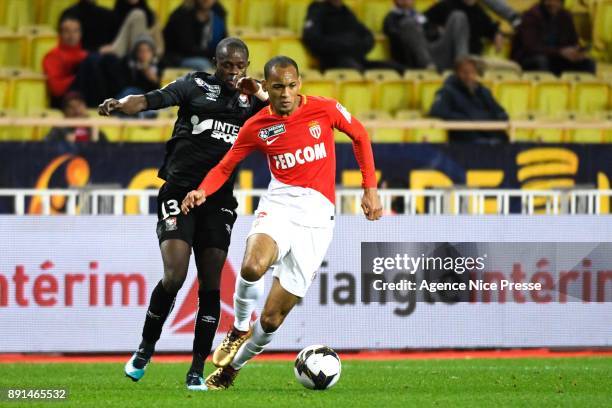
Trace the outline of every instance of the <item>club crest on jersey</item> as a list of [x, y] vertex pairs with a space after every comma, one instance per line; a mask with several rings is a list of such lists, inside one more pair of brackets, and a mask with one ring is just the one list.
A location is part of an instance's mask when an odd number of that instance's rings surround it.
[[308, 124], [310, 133], [313, 138], [318, 139], [320, 138], [322, 132], [320, 124], [316, 121], [312, 121]]
[[238, 103], [239, 107], [243, 108], [247, 108], [250, 107], [250, 102], [248, 96], [244, 94], [240, 94], [238, 99]]
[[206, 99], [213, 101], [217, 101], [218, 98], [221, 92], [221, 87], [218, 85], [211, 85], [207, 83], [202, 79], [196, 77], [195, 80], [196, 85], [201, 88], [206, 92]]
[[259, 132], [259, 136], [264, 142], [268, 139], [273, 137], [278, 136], [286, 132], [285, 125], [283, 124], [277, 124], [260, 130]]

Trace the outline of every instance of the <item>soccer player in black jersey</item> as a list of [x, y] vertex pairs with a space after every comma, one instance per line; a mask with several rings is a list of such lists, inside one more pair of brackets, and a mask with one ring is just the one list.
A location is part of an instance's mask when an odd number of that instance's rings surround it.
[[238, 38], [226, 38], [220, 42], [216, 50], [216, 70], [213, 76], [203, 72], [190, 73], [160, 89], [141, 95], [130, 95], [120, 100], [107, 99], [99, 107], [99, 114], [105, 116], [116, 110], [130, 115], [145, 110], [153, 110], [179, 105], [179, 111], [171, 139], [167, 142], [165, 159], [158, 176], [166, 181], [159, 191], [157, 232], [164, 268], [164, 276], [152, 292], [139, 347], [125, 366], [125, 374], [135, 382], [142, 378], [160, 337], [164, 322], [172, 310], [176, 296], [186, 277], [192, 247], [197, 268], [199, 285], [199, 300], [193, 347], [193, 360], [186, 379], [187, 387], [192, 390], [207, 390], [203, 378], [204, 361], [210, 353], [220, 314], [220, 276], [227, 254], [237, 203], [233, 195], [234, 175], [217, 193], [207, 199], [206, 204], [185, 215], [180, 212], [180, 204], [187, 193], [196, 188], [201, 180], [223, 157], [233, 144], [243, 123], [267, 104], [267, 95], [256, 80], [246, 77], [249, 55], [247, 46]]

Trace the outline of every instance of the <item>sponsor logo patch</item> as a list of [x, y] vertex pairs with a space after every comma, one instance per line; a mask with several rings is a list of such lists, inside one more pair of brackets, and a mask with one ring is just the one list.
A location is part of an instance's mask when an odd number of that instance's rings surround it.
[[237, 138], [238, 133], [240, 129], [240, 126], [212, 119], [206, 119], [201, 122], [196, 114], [191, 117], [191, 122], [193, 126], [192, 130], [192, 134], [199, 134], [211, 129], [210, 137], [220, 140], [230, 144], [233, 144]]
[[285, 125], [283, 124], [277, 124], [260, 130], [258, 135], [263, 141], [267, 141], [269, 139], [280, 135], [286, 132]]
[[244, 94], [240, 94], [238, 100], [239, 107], [243, 108], [247, 108], [250, 107], [250, 102], [248, 96]]
[[175, 217], [169, 217], [164, 220], [165, 222], [165, 227], [166, 231], [173, 231], [178, 229], [177, 222], [177, 218]]
[[213, 85], [206, 83], [203, 79], [199, 78], [195, 78], [195, 82], [197, 86], [203, 89], [206, 93], [206, 99], [213, 101], [217, 101], [221, 91], [221, 87], [218, 85]]

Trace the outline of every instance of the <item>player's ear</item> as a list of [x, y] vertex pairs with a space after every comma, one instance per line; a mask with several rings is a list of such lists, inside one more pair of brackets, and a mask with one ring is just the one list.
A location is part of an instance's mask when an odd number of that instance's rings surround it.
[[302, 85], [302, 80], [301, 76], [298, 76], [298, 82], [297, 80], [298, 89], [298, 93], [301, 89]]
[[268, 83], [265, 79], [261, 81], [261, 85], [263, 90], [267, 92], [269, 92], [268, 87]]

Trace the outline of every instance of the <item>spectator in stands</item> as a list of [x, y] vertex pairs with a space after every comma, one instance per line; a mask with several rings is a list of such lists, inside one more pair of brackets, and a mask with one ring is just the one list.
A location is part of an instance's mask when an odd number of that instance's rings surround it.
[[[107, 138], [103, 132], [99, 132], [97, 140], [94, 139], [94, 135], [91, 128], [87, 127], [53, 127], [45, 138], [46, 141], [51, 142], [70, 143], [69, 144], [84, 142], [107, 142]], [[82, 118], [87, 118], [88, 116], [86, 104], [81, 95], [76, 92], [70, 92], [64, 96], [62, 103], [62, 109], [65, 118], [69, 119]]]
[[76, 77], [79, 66], [89, 53], [81, 47], [81, 25], [79, 20], [69, 15], [67, 15], [60, 20], [58, 31], [59, 31], [59, 41], [58, 45], [47, 53], [43, 60], [43, 70], [47, 77], [47, 84], [51, 99], [51, 105], [54, 107], [59, 107], [62, 99], [74, 82]]
[[[464, 57], [457, 60], [454, 73], [447, 78], [442, 88], [437, 91], [435, 99], [430, 111], [430, 116], [453, 121], [504, 121], [508, 119], [508, 115], [496, 101], [489, 90], [478, 82], [478, 66], [476, 60], [470, 57]], [[493, 144], [508, 141], [507, 135], [500, 131], [451, 131], [449, 134], [451, 142], [464, 142]]]
[[390, 42], [391, 54], [393, 59], [407, 68], [428, 69], [437, 69], [441, 71], [451, 68], [455, 59], [468, 54], [469, 34], [469, 28], [467, 19], [464, 13], [459, 11], [451, 14], [447, 19], [442, 30], [429, 22], [426, 16], [416, 11], [414, 4], [416, 0], [394, 0], [395, 6], [387, 15], [384, 20], [383, 29]]
[[196, 0], [192, 1], [186, 1], [171, 14], [163, 32], [166, 50], [165, 59], [165, 66], [178, 66], [200, 71], [210, 70], [214, 68], [212, 60], [218, 43], [227, 36], [227, 32], [225, 19], [226, 13], [222, 6], [217, 4], [216, 0]]
[[117, 33], [113, 42], [100, 48], [100, 53], [111, 53], [121, 58], [125, 56], [132, 50], [137, 39], [145, 35], [149, 35], [154, 39], [156, 48], [159, 55], [162, 55], [163, 45], [160, 28], [156, 23], [156, 16], [145, 0], [116, 0], [115, 6], [113, 10], [113, 14]]
[[[497, 51], [501, 51], [504, 43], [504, 39], [502, 34], [499, 30], [498, 24], [491, 19], [484, 10], [477, 2], [477, 0], [442, 0], [431, 7], [425, 12], [425, 16], [429, 24], [436, 28], [428, 30], [429, 41], [436, 41], [441, 37], [453, 19], [455, 24], [461, 27], [467, 26], [469, 33], [468, 49], [470, 54], [479, 55], [483, 52], [483, 39], [488, 39], [492, 41]], [[459, 56], [448, 54], [444, 56], [446, 59], [445, 66], [450, 66], [454, 63], [453, 59]]]
[[[117, 68], [117, 73], [113, 76], [117, 79], [115, 83], [116, 87], [115, 98], [119, 99], [131, 94], [141, 95], [161, 87], [161, 77], [162, 67], [159, 62], [155, 47], [155, 43], [151, 37], [146, 34], [137, 39], [132, 51], [129, 55], [122, 59]], [[138, 117], [146, 118], [157, 117], [157, 111], [145, 111], [138, 113]]]
[[374, 48], [374, 38], [372, 33], [360, 22], [352, 11], [340, 0], [327, 0], [322, 2], [314, 2], [309, 6], [303, 31], [303, 40], [306, 47], [312, 54], [318, 58], [321, 70], [326, 70], [332, 68], [350, 68], [362, 71], [366, 69], [379, 68], [389, 68], [401, 71], [403, 66], [389, 61], [368, 61], [365, 56]]
[[80, 21], [82, 29], [82, 46], [87, 50], [93, 52], [98, 51], [100, 47], [113, 41], [116, 34], [117, 28], [113, 12], [105, 7], [101, 7], [95, 4], [95, 0], [80, 0], [77, 4], [63, 11], [59, 21], [63, 21], [66, 16], [70, 16]]
[[514, 37], [511, 56], [517, 62], [526, 70], [550, 71], [558, 75], [567, 70], [578, 71], [595, 72], [595, 62], [587, 57], [584, 49], [580, 47], [578, 37], [571, 13], [563, 7], [563, 0], [542, 0], [524, 13], [522, 20]]

